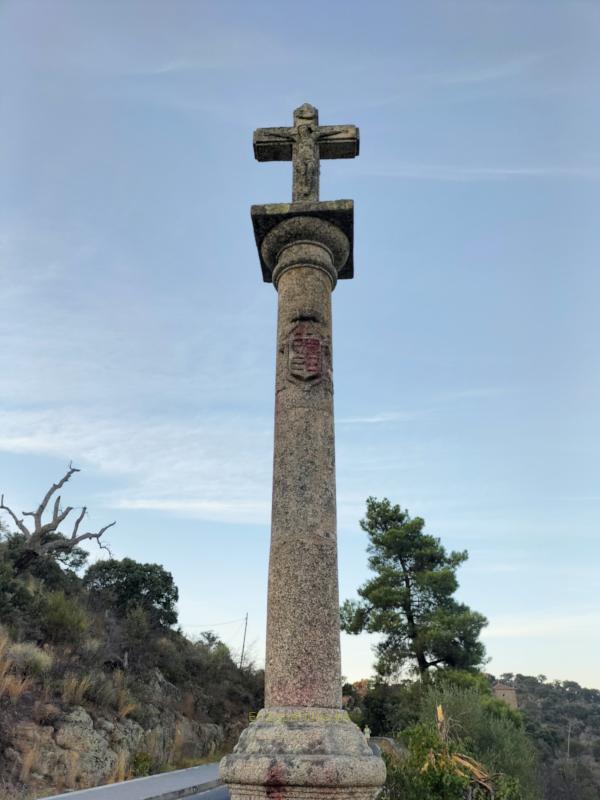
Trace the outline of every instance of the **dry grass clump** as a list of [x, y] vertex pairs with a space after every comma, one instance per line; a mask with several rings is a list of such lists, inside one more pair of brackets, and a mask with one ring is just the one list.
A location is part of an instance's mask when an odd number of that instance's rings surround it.
[[27, 677], [16, 674], [15, 669], [15, 665], [10, 655], [10, 641], [5, 632], [0, 630], [0, 699], [8, 696], [14, 703], [31, 687], [31, 680]]
[[138, 707], [134, 701], [126, 686], [125, 674], [122, 670], [118, 670], [113, 673], [113, 702], [114, 708], [119, 718], [123, 719], [133, 712]]
[[49, 673], [52, 668], [54, 661], [53, 655], [30, 642], [11, 644], [8, 649], [8, 655], [14, 664], [16, 669], [23, 674], [35, 677], [41, 677]]
[[3, 674], [0, 669], [0, 698], [7, 696], [12, 702], [16, 703], [31, 686], [31, 681], [28, 677], [23, 677], [12, 674]]
[[68, 704], [79, 705], [85, 700], [90, 701], [99, 708], [113, 710], [121, 720], [136, 710], [137, 705], [127, 687], [124, 672], [116, 671], [109, 676], [97, 671], [92, 671], [82, 676], [72, 672], [65, 675], [61, 684], [61, 692], [63, 701]]
[[21, 766], [19, 778], [22, 783], [27, 784], [33, 767], [37, 761], [40, 754], [36, 745], [32, 745], [27, 747], [21, 754]]
[[71, 789], [77, 788], [78, 774], [80, 755], [78, 752], [70, 751], [67, 756], [68, 760], [67, 770], [65, 778], [66, 788]]
[[101, 639], [90, 636], [87, 636], [84, 641], [82, 645], [82, 651], [87, 655], [93, 655], [97, 653], [100, 649], [102, 647], [102, 643]]
[[88, 693], [93, 682], [91, 675], [80, 676], [74, 673], [66, 673], [62, 681], [61, 688], [61, 698], [66, 705], [80, 705]]
[[131, 777], [129, 769], [129, 761], [127, 752], [123, 750], [119, 750], [117, 754], [117, 760], [114, 768], [107, 782], [109, 784], [121, 782]]
[[135, 711], [137, 707], [137, 703], [135, 703], [126, 689], [120, 689], [117, 693], [115, 705], [115, 709], [118, 717], [122, 719]]
[[167, 762], [171, 764], [177, 764], [181, 757], [181, 752], [183, 741], [183, 736], [180, 729], [177, 728], [172, 742], [167, 755]]

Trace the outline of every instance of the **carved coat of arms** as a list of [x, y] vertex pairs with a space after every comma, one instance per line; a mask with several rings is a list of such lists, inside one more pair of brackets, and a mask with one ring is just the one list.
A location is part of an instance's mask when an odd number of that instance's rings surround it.
[[303, 382], [316, 382], [323, 377], [325, 367], [327, 347], [316, 327], [309, 322], [299, 322], [290, 332], [288, 336], [288, 373], [291, 379]]

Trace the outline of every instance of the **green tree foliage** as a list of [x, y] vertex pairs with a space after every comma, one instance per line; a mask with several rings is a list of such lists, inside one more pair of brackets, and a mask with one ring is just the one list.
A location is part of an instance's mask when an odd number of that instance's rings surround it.
[[174, 583], [172, 575], [158, 564], [143, 563], [127, 558], [121, 560], [111, 559], [97, 562], [89, 567], [84, 576], [84, 584], [93, 598], [105, 605], [112, 607], [119, 616], [125, 617], [136, 607], [145, 611], [151, 624], [166, 627], [177, 623], [176, 603], [178, 599], [178, 590]]
[[[15, 575], [31, 576], [43, 582], [44, 586], [51, 590], [63, 590], [68, 592], [78, 585], [77, 573], [85, 564], [88, 558], [88, 552], [78, 547], [54, 550], [48, 553], [40, 553], [33, 559], [25, 559], [29, 546], [25, 536], [18, 533], [8, 533], [0, 545], [0, 558], [11, 564], [13, 571]], [[65, 538], [57, 534], [48, 537], [51, 542]], [[27, 564], [23, 566], [26, 560]]]
[[19, 630], [22, 626], [24, 619], [30, 615], [33, 609], [33, 599], [31, 594], [23, 583], [16, 578], [12, 564], [2, 559], [0, 550], [0, 622], [14, 630]]
[[420, 682], [408, 681], [391, 685], [383, 681], [374, 681], [369, 690], [360, 702], [362, 714], [361, 722], [368, 726], [374, 736], [395, 736], [417, 721], [422, 688]]
[[457, 602], [453, 596], [458, 587], [456, 570], [468, 557], [467, 551], [447, 553], [439, 539], [424, 533], [425, 521], [419, 517], [412, 518], [397, 505], [392, 505], [388, 499], [379, 500], [369, 496], [366, 516], [360, 523], [369, 538], [369, 566], [376, 574], [358, 590], [360, 601], [346, 601], [341, 608], [342, 630], [355, 635], [363, 631], [385, 634], [377, 649], [377, 669], [380, 675], [396, 675], [403, 667], [412, 666], [423, 676], [433, 667], [450, 667], [456, 669], [469, 669], [481, 665], [485, 657], [485, 649], [479, 638], [482, 628], [488, 623], [484, 616]]

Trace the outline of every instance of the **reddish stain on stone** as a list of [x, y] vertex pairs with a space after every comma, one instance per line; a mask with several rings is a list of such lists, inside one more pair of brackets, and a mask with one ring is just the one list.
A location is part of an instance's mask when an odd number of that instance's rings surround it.
[[265, 778], [265, 784], [266, 796], [272, 800], [283, 800], [284, 794], [284, 788], [286, 776], [285, 766], [280, 763], [272, 763]]

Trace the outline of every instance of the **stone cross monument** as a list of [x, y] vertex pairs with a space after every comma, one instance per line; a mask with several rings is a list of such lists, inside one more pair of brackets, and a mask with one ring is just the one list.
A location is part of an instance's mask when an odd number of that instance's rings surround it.
[[252, 207], [251, 213], [264, 281], [273, 283], [278, 293], [274, 466], [268, 600], [265, 707], [243, 733], [232, 754], [221, 761], [221, 777], [229, 786], [232, 800], [258, 800], [267, 797], [314, 800], [321, 798], [373, 800], [385, 779], [385, 766], [341, 706], [340, 630], [337, 559], [331, 324], [331, 294], [339, 279], [353, 277], [353, 201], [319, 201], [320, 158], [351, 158], [359, 154], [359, 135], [356, 126], [319, 126], [317, 109], [307, 104], [295, 110], [293, 128], [261, 128], [254, 132], [254, 153], [258, 161], [291, 160], [293, 164], [293, 203]]

